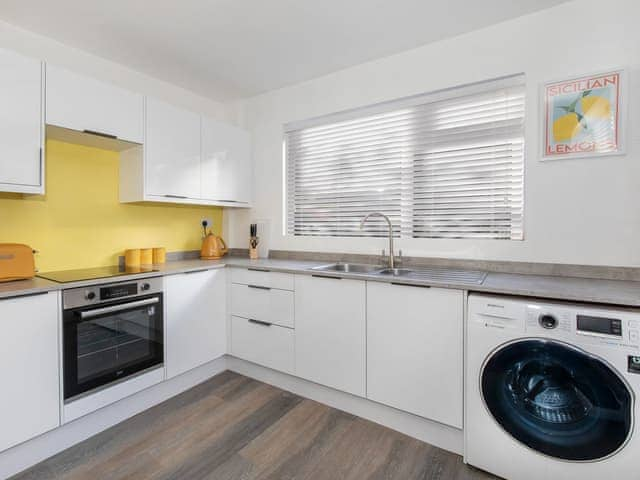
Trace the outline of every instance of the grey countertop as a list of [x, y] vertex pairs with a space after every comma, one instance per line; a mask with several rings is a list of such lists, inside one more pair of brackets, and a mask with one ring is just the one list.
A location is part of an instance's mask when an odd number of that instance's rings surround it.
[[[580, 302], [600, 303], [632, 307], [640, 307], [640, 282], [552, 276], [530, 275], [489, 272], [482, 285], [471, 285], [467, 283], [444, 283], [379, 275], [328, 273], [323, 271], [322, 275], [365, 280], [460, 289], [470, 291], [533, 297]], [[242, 257], [226, 257], [222, 260], [208, 261], [200, 259], [172, 261], [156, 267], [159, 271], [138, 274], [124, 275], [111, 280], [121, 281], [217, 268], [229, 267], [256, 268], [291, 273], [320, 273], [310, 271], [311, 267], [328, 263], [293, 260], [267, 259], [252, 260]], [[103, 283], [105, 279], [67, 283], [58, 283], [38, 278], [37, 279], [0, 283], [0, 298], [5, 298]]]

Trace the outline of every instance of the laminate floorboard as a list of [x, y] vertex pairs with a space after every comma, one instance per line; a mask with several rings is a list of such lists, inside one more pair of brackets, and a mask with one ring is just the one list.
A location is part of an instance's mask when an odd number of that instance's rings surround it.
[[316, 480], [491, 480], [495, 477], [465, 465], [458, 456], [368, 421], [232, 372], [227, 371], [193, 388], [54, 456], [15, 476], [12, 480], [58, 479], [65, 480]]

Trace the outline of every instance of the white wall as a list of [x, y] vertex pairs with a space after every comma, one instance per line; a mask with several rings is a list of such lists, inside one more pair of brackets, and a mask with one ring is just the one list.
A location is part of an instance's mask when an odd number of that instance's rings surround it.
[[65, 45], [49, 38], [15, 27], [7, 23], [0, 21], [0, 48], [8, 49], [64, 67], [70, 70], [109, 82], [127, 89], [158, 98], [182, 107], [206, 114], [222, 120], [234, 121], [235, 115], [228, 116], [226, 108], [222, 104], [166, 82], [154, 78], [118, 64]]
[[[604, 3], [593, 0], [579, 0], [451, 39], [357, 66], [307, 82], [257, 96], [245, 102], [247, 125], [253, 132], [255, 172], [255, 208], [250, 212], [234, 212], [228, 216], [226, 234], [234, 247], [245, 247], [249, 220], [268, 217], [272, 222], [270, 246], [274, 249], [375, 253], [385, 246], [382, 239], [301, 238], [282, 235], [282, 124], [289, 122], [405, 96], [520, 72], [527, 73], [525, 241], [465, 240], [426, 240], [402, 239], [397, 243], [406, 255], [629, 266], [640, 266], [640, 105], [637, 92], [640, 86], [640, 5], [634, 0], [614, 0]], [[540, 163], [540, 127], [538, 92], [542, 82], [621, 66], [628, 67], [630, 74], [627, 137], [627, 155], [591, 159], [577, 159]]]

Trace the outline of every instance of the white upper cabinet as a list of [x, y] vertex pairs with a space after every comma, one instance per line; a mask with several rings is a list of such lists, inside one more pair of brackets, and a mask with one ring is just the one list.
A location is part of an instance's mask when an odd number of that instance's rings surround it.
[[71, 72], [65, 69], [47, 64], [46, 70], [46, 124], [78, 131], [92, 133], [105, 137], [115, 137], [121, 140], [142, 144], [144, 140], [144, 97], [140, 94], [128, 91], [107, 83]]
[[122, 151], [120, 162], [120, 198], [122, 202], [134, 202], [147, 201], [246, 207], [250, 206], [252, 187], [252, 175], [249, 134], [245, 131], [233, 126], [225, 124], [153, 98], [146, 98], [145, 142], [143, 147]]
[[457, 428], [462, 428], [463, 406], [463, 292], [458, 290], [397, 285], [384, 283], [367, 282], [367, 398]]
[[166, 199], [167, 201], [185, 199], [201, 199], [200, 183], [201, 175], [200, 137], [201, 133], [200, 122], [200, 115], [195, 113], [152, 98], [147, 98], [146, 113], [145, 164], [145, 194]]
[[44, 193], [44, 177], [42, 159], [43, 118], [42, 113], [42, 63], [38, 60], [26, 57], [4, 50], [0, 51], [0, 191], [31, 193], [39, 194]]
[[207, 117], [202, 117], [202, 166], [201, 189], [203, 199], [224, 203], [250, 204], [252, 199], [252, 176], [250, 138], [248, 132], [236, 127], [215, 120]]

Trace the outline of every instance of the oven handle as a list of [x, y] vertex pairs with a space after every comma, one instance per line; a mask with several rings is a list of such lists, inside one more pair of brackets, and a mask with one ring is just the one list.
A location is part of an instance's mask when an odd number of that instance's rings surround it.
[[80, 312], [80, 318], [85, 319], [95, 317], [101, 315], [125, 310], [138, 307], [159, 303], [159, 299], [160, 298], [156, 297], [135, 301], [122, 304], [99, 308]]

